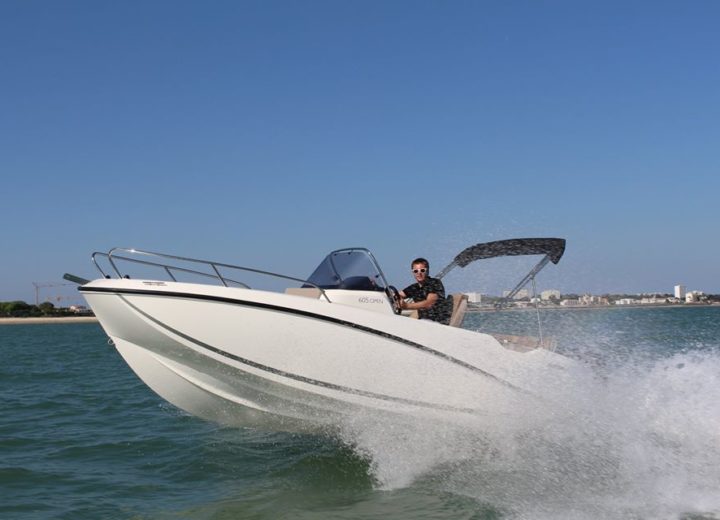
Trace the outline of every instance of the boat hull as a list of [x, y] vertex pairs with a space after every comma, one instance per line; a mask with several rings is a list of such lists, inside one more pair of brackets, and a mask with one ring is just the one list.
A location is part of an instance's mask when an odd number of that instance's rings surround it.
[[563, 371], [561, 358], [548, 352], [522, 353], [506, 350], [490, 335], [298, 296], [245, 289], [181, 283], [134, 280], [96, 280], [80, 289], [121, 355], [140, 378], [161, 397], [192, 414], [224, 424], [282, 431], [318, 431], [335, 428], [363, 414], [421, 414], [452, 421], [475, 421], [506, 414], [517, 408], [518, 400], [536, 399], [530, 386], [531, 374], [541, 366]]

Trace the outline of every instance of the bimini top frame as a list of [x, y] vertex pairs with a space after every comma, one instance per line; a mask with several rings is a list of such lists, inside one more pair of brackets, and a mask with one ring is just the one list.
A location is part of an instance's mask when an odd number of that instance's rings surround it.
[[[533, 298], [536, 294], [535, 276], [550, 262], [557, 264], [564, 254], [566, 243], [565, 239], [553, 238], [521, 238], [481, 243], [468, 247], [456, 256], [451, 263], [442, 270], [436, 277], [441, 278], [457, 266], [464, 267], [477, 260], [506, 256], [536, 255], [540, 254], [545, 255], [532, 269], [502, 300], [495, 304], [495, 309], [501, 309], [526, 285], [531, 281], [533, 288]], [[538, 335], [538, 345], [543, 345], [543, 334], [537, 299], [535, 303], [537, 313]]]
[[540, 261], [515, 287], [496, 307], [501, 307], [510, 300], [530, 281], [534, 282], [535, 276], [550, 262], [557, 264], [564, 254], [566, 243], [565, 239], [553, 238], [521, 238], [481, 243], [468, 247], [456, 256], [451, 263], [442, 270], [436, 277], [441, 278], [457, 266], [463, 268], [473, 262], [478, 260], [506, 256], [536, 255], [540, 254], [544, 255]]

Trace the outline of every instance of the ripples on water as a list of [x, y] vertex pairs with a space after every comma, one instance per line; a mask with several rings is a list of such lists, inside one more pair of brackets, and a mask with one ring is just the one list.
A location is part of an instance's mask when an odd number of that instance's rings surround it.
[[[543, 315], [546, 333], [558, 337], [558, 349], [591, 365], [595, 376], [580, 372], [573, 388], [560, 388], [551, 381], [538, 380], [535, 385], [558, 403], [548, 418], [529, 408], [522, 424], [501, 421], [460, 429], [439, 426], [422, 418], [379, 424], [371, 417], [353, 417], [337, 439], [224, 428], [190, 417], [157, 398], [127, 368], [96, 324], [0, 326], [0, 393], [0, 515], [5, 518], [380, 518], [681, 518], [720, 518], [720, 308], [549, 311]], [[490, 331], [533, 332], [529, 312], [471, 315], [466, 326]]]

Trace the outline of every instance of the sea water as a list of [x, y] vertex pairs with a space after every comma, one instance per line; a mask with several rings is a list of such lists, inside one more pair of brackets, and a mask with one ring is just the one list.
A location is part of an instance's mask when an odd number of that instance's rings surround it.
[[[670, 519], [720, 518], [720, 306], [552, 311], [542, 313], [542, 334], [556, 338], [558, 352], [578, 360], [577, 375], [562, 383], [540, 377], [531, 384], [553, 404], [540, 415], [531, 401], [518, 422], [499, 417], [471, 426], [450, 428], [423, 416], [378, 424], [372, 416], [351, 418], [336, 437], [285, 434], [217, 426], [188, 415], [161, 400], [131, 373], [97, 324], [0, 325], [0, 518], [43, 518], [226, 519], [326, 518], [595, 519], [599, 518]], [[537, 335], [534, 311], [468, 314], [465, 326], [472, 329]]]

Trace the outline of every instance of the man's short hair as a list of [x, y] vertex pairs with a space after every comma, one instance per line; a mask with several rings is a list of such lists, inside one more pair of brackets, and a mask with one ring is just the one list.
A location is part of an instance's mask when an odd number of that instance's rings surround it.
[[424, 264], [425, 268], [429, 271], [429, 261], [424, 258], [420, 257], [418, 258], [417, 258], [411, 262], [411, 269], [414, 265], [419, 264]]

